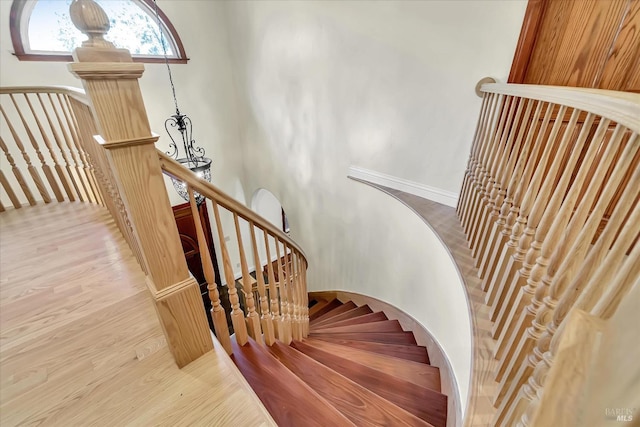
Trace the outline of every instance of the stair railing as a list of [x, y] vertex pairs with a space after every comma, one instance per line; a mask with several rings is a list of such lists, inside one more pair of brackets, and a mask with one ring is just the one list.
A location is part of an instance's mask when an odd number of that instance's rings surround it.
[[[272, 345], [277, 339], [288, 345], [293, 339], [299, 340], [308, 335], [308, 319], [306, 278], [307, 260], [301, 248], [282, 231], [267, 220], [229, 196], [215, 186], [184, 167], [161, 151], [157, 151], [161, 167], [165, 174], [184, 183], [190, 198], [191, 209], [197, 219], [197, 200], [203, 198], [211, 203], [220, 251], [222, 267], [228, 290], [232, 324], [238, 344], [245, 345], [248, 336], [261, 343]], [[221, 284], [215, 283], [214, 267], [207, 246], [202, 225], [199, 221], [195, 221], [203, 268], [212, 305], [212, 318], [217, 338], [230, 354], [231, 344], [225, 311], [221, 302], [218, 288]], [[223, 214], [232, 215], [242, 275], [240, 280], [245, 303], [244, 313], [240, 306], [240, 299], [236, 289], [234, 271], [226, 239], [230, 231], [225, 231], [222, 219]], [[259, 247], [263, 247], [267, 257], [266, 265], [268, 273], [265, 281]], [[273, 270], [271, 254], [276, 254], [277, 277]]]
[[[113, 216], [146, 274], [146, 284], [152, 295], [169, 348], [178, 366], [182, 367], [214, 348], [197, 281], [189, 274], [163, 176], [164, 171], [189, 185], [192, 209], [197, 210], [194, 192], [207, 198], [212, 205], [231, 306], [230, 315], [238, 344], [244, 345], [250, 336], [271, 345], [277, 339], [286, 343], [306, 336], [308, 329], [306, 286], [307, 261], [299, 246], [272, 224], [210, 184], [200, 179], [155, 148], [158, 136], [152, 134], [138, 82], [144, 71], [143, 64], [133, 62], [129, 51], [116, 48], [103, 38], [109, 28], [108, 17], [93, 0], [73, 0], [70, 13], [77, 28], [89, 38], [73, 52], [75, 62], [69, 65], [70, 71], [81, 80], [86, 94], [68, 88], [3, 88], [2, 113], [12, 144], [6, 144], [3, 132], [2, 149], [19, 185], [11, 188], [3, 173], [2, 185], [16, 208], [23, 206], [13, 188], [21, 187], [29, 204], [37, 203], [33, 188], [24, 181], [30, 175], [45, 204], [51, 202], [50, 190], [58, 201], [78, 199], [106, 205]], [[200, 221], [196, 221], [200, 252], [212, 302], [212, 315], [217, 336], [227, 352], [231, 354], [231, 342], [218, 292], [211, 258]], [[225, 240], [230, 231], [224, 229], [221, 214], [232, 215], [238, 246], [242, 278], [243, 308], [235, 286], [235, 278]], [[268, 277], [261, 276], [260, 249], [263, 245], [267, 253]], [[26, 165], [26, 173], [14, 162], [17, 155], [22, 156]], [[272, 268], [273, 254], [277, 256], [277, 273]], [[40, 170], [30, 162], [36, 157], [41, 163]], [[256, 275], [254, 280], [250, 266], [251, 257]], [[254, 282], [259, 301], [253, 300]], [[243, 232], [243, 226], [248, 224], [249, 234]], [[26, 138], [33, 152], [23, 142]]]
[[[483, 101], [457, 210], [482, 279], [496, 343], [494, 356], [498, 361], [495, 378], [499, 384], [493, 400], [497, 410], [494, 425], [510, 426], [518, 422], [542, 384], [532, 378], [536, 365], [553, 359], [545, 356], [551, 339], [573, 306], [588, 311], [602, 302], [603, 295], [616, 289], [618, 299], [639, 279], [637, 266], [640, 262], [637, 245], [640, 234], [640, 137], [640, 95], [600, 90], [543, 86], [485, 83], [478, 88]], [[625, 275], [614, 275], [619, 271], [628, 271]]]

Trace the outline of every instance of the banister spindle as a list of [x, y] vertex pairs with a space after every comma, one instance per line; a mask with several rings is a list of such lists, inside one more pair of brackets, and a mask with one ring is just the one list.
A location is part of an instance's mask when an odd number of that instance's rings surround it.
[[483, 193], [490, 171], [490, 165], [497, 150], [498, 151], [496, 134], [503, 111], [504, 95], [498, 95], [490, 121], [490, 125], [485, 133], [483, 145], [486, 147], [483, 153], [474, 185], [472, 196], [469, 206], [470, 211], [465, 220], [464, 225], [465, 233], [469, 236], [471, 232], [471, 228], [479, 207], [480, 199]]
[[[243, 240], [239, 222], [238, 214], [234, 211], [233, 215], [239, 252], [242, 275], [242, 282], [247, 312], [246, 318], [247, 328], [249, 336], [258, 342], [262, 344], [262, 338], [260, 322], [260, 318], [257, 312], [256, 313], [255, 301], [253, 294], [253, 282], [250, 275], [245, 253]], [[256, 268], [256, 276], [259, 274]]]
[[197, 204], [194, 196], [194, 192], [192, 188], [188, 187], [189, 200], [192, 216], [194, 223], [203, 272], [207, 283], [207, 288], [209, 297], [212, 304], [211, 315], [216, 336], [228, 355], [232, 353], [232, 348], [227, 323], [226, 316], [219, 297], [218, 285], [215, 281], [215, 272], [209, 248], [206, 239]]
[[514, 117], [517, 105], [519, 111], [522, 111], [520, 99], [515, 97], [510, 97], [508, 101], [509, 107], [505, 125], [504, 125], [501, 138], [501, 145], [504, 147], [497, 163], [495, 178], [490, 187], [487, 188], [487, 201], [479, 218], [477, 225], [476, 241], [473, 245], [472, 255], [476, 260], [476, 266], [478, 266], [487, 243], [485, 240], [490, 216], [497, 216], [497, 208], [496, 203], [502, 203], [501, 195], [504, 196], [504, 188], [507, 184], [504, 177], [510, 164], [507, 159], [516, 157], [520, 147], [516, 145], [515, 136], [515, 128]]
[[[507, 188], [507, 195], [500, 209], [501, 212], [504, 212], [505, 220], [504, 228], [501, 233], [500, 240], [507, 241], [513, 232], [513, 229], [516, 225], [516, 218], [520, 211], [520, 207], [525, 189], [528, 182], [537, 159], [540, 146], [538, 145], [539, 139], [536, 139], [536, 143], [531, 145], [531, 138], [526, 138], [522, 152], [524, 156], [521, 156]], [[523, 117], [517, 114], [519, 118], [518, 133], [516, 144], [520, 145], [525, 136], [531, 134], [536, 123], [531, 120], [533, 106], [537, 102], [531, 99], [527, 99], [523, 102], [526, 107]], [[493, 299], [497, 287], [496, 278], [502, 276], [499, 272], [496, 274], [490, 274], [485, 279], [483, 290], [488, 291], [485, 301], [489, 306], [493, 306]], [[509, 244], [501, 245], [495, 247], [495, 254], [502, 254], [502, 256], [496, 258], [497, 267], [502, 267], [506, 255], [511, 253]], [[542, 108], [542, 103], [535, 109]]]
[[[2, 170], [0, 170], [0, 182], [12, 203], [12, 204], [16, 210], [22, 207], [21, 203], [15, 193]], [[13, 159], [9, 153], [5, 144], [0, 135], [0, 144], [8, 159], [10, 159], [10, 165], [15, 166]]]
[[[1, 104], [0, 106], [0, 110], [6, 122], [14, 141], [27, 165], [27, 169], [35, 184], [37, 189], [45, 203], [51, 203], [51, 198], [38, 172], [31, 162], [29, 155], [26, 153], [25, 148], [21, 140]], [[30, 199], [30, 205], [35, 205], [35, 199], [32, 204]]]
[[481, 180], [481, 172], [484, 166], [484, 159], [489, 146], [487, 139], [496, 112], [496, 108], [499, 97], [494, 94], [489, 94], [487, 113], [483, 121], [482, 129], [478, 134], [478, 149], [475, 163], [470, 175], [469, 186], [462, 210], [462, 215], [460, 219], [461, 225], [466, 229], [473, 204], [473, 200], [476, 194], [476, 190], [479, 180]]
[[[541, 196], [539, 191], [546, 176], [548, 162], [551, 156], [556, 150], [555, 141], [560, 128], [567, 107], [561, 106], [549, 136], [545, 141], [540, 158], [538, 160], [524, 196], [519, 216], [512, 231], [512, 235], [517, 235], [518, 242], [501, 279], [490, 312], [491, 321], [497, 321], [492, 332], [494, 338], [498, 338], [503, 322], [503, 317], [498, 315], [504, 312], [504, 307], [508, 305], [508, 300], [512, 298], [513, 290], [513, 281], [524, 260], [527, 251], [531, 243], [538, 217], [534, 219], [532, 214], [543, 210], [546, 200], [541, 200]], [[554, 105], [549, 103], [547, 107], [547, 111], [538, 135], [540, 137], [546, 134], [546, 130]]]
[[[593, 200], [588, 198], [583, 199], [565, 232], [550, 234], [542, 252], [546, 251], [546, 246], [557, 246], [553, 255], [554, 264], [567, 257], [563, 272], [565, 281], [571, 277], [569, 267], [582, 263], [605, 212], [624, 177], [627, 173], [638, 150], [638, 145], [630, 141], [621, 155], [612, 175], [606, 183], [593, 211], [589, 213]], [[537, 287], [535, 297], [525, 309], [520, 317], [516, 333], [507, 346], [517, 349], [510, 362], [499, 388], [498, 395], [503, 394], [507, 401], [504, 406], [509, 406], [516, 393], [532, 372], [542, 354], [539, 350], [530, 355], [550, 319], [552, 312], [549, 308], [551, 295], [547, 298], [545, 290], [547, 286], [541, 282]], [[618, 222], [622, 216], [628, 214], [628, 207], [638, 195], [631, 191], [626, 191], [619, 200], [621, 209], [613, 220]], [[630, 188], [640, 188], [640, 170], [636, 169], [628, 184]], [[596, 176], [586, 194], [596, 193], [601, 182]], [[613, 239], [614, 235], [611, 230], [606, 238]], [[513, 377], [510, 384], [506, 379]], [[584, 225], [587, 214], [590, 216]], [[519, 332], [523, 328], [527, 329], [523, 332]]]
[[[64, 185], [66, 181], [60, 165], [58, 164], [57, 157], [52, 147], [52, 145], [32, 104], [27, 93], [22, 93], [27, 104], [45, 145], [53, 162], [54, 166], [59, 178]], [[45, 174], [58, 202], [64, 201], [64, 197], [52, 172], [50, 166], [46, 165]], [[30, 131], [27, 132], [31, 137]], [[47, 170], [50, 175], [49, 177], [47, 174]]]
[[300, 317], [300, 296], [299, 289], [300, 291], [299, 281], [296, 263], [297, 256], [293, 248], [290, 248], [290, 255], [291, 259], [289, 271], [291, 277], [289, 282], [291, 285], [291, 300], [293, 301], [292, 320], [292, 331], [293, 339], [300, 341], [302, 338], [302, 333]]
[[286, 255], [286, 246], [284, 249], [284, 256], [281, 257], [280, 246], [280, 242], [278, 238], [274, 236], [276, 248], [278, 269], [278, 277], [281, 312], [280, 321], [281, 325], [279, 333], [279, 340], [288, 345], [292, 342], [292, 335], [291, 318], [288, 305], [292, 303], [289, 299], [287, 282], [288, 278], [285, 273]]
[[[45, 104], [40, 93], [39, 92], [36, 96], [47, 121], [54, 140], [59, 150], [66, 169], [68, 171], [70, 170], [67, 156], [63, 148], [61, 140]], [[49, 147], [54, 163], [56, 171], [64, 189], [70, 201], [75, 201], [75, 196], [71, 188], [69, 181], [65, 175], [62, 165], [59, 164], [54, 156], [52, 148]], [[55, 106], [51, 103], [52, 110], [55, 110]], [[49, 100], [51, 100], [51, 94], [49, 93]], [[41, 128], [41, 133], [43, 133]]]
[[218, 205], [215, 200], [211, 200], [213, 209], [223, 262], [223, 268], [228, 290], [231, 307], [231, 317], [237, 343], [242, 346], [248, 342], [248, 338], [247, 329], [243, 313], [240, 309], [239, 298], [236, 288], [232, 265], [226, 244], [224, 232], [221, 221]]
[[470, 232], [469, 241], [472, 252], [472, 256], [476, 257], [479, 231], [478, 228], [478, 223], [482, 214], [486, 209], [492, 187], [497, 179], [498, 167], [499, 159], [507, 152], [506, 143], [506, 136], [508, 132], [505, 131], [505, 124], [511, 108], [507, 108], [507, 104], [511, 101], [511, 97], [503, 97], [503, 101], [500, 106], [501, 111], [495, 133], [492, 136], [493, 149], [487, 160], [487, 171], [480, 185], [477, 208], [473, 213], [470, 219]]
[[275, 277], [269, 241], [269, 235], [267, 230], [263, 230], [265, 247], [267, 256], [267, 269], [269, 286], [270, 306], [271, 318], [273, 326], [275, 337], [279, 339], [281, 322], [280, 321], [280, 317], [279, 300], [278, 296], [279, 292]]
[[[18, 104], [13, 94], [9, 94], [11, 100], [19, 117], [27, 136], [27, 138], [31, 144], [41, 164], [41, 168], [49, 185], [57, 198], [60, 190], [54, 177], [50, 167], [47, 163], [44, 156], [41, 151], [39, 144], [35, 137]], [[51, 199], [47, 191], [48, 198], [50, 203]], [[46, 199], [44, 203], [48, 203]], [[26, 94], [24, 94], [24, 95], [26, 99]]]
[[[260, 258], [255, 231], [255, 225], [253, 221], [249, 221], [255, 268], [258, 292], [260, 299], [259, 301], [261, 314], [260, 317], [260, 322], [264, 336], [265, 343], [269, 346], [273, 345], [275, 341], [275, 336], [272, 316], [269, 310], [269, 302], [267, 296]], [[271, 260], [267, 260], [268, 264]]]
[[479, 148], [478, 137], [481, 132], [484, 125], [484, 120], [488, 110], [488, 101], [491, 96], [487, 93], [483, 93], [481, 108], [476, 126], [469, 157], [463, 180], [462, 187], [456, 208], [456, 212], [459, 218], [461, 217], [464, 204], [468, 193], [471, 176], [477, 162], [477, 157]]
[[[0, 147], [4, 153], [15, 177], [24, 194], [27, 199], [29, 204], [33, 206], [36, 204], [35, 200], [20, 170], [16, 165], [14, 160], [5, 143], [1, 136], [0, 139]], [[10, 195], [8, 190], [7, 192], [15, 208], [17, 209], [21, 207], [21, 204], [13, 192], [15, 199], [11, 198], [11, 193]]]
[[80, 201], [90, 201], [88, 186], [88, 178], [85, 174], [77, 150], [78, 139], [77, 130], [72, 119], [73, 112], [67, 95], [58, 94], [57, 98], [62, 112], [66, 122], [66, 128], [69, 132], [68, 136], [65, 131], [65, 139], [75, 171], [75, 173], [82, 188], [82, 192], [77, 193]]
[[[77, 130], [75, 143], [77, 152], [81, 161], [82, 168], [88, 184], [86, 187], [88, 197], [92, 203], [98, 203], [97, 188], [92, 169], [92, 165], [87, 156], [87, 152], [85, 146], [86, 140], [82, 136], [87, 133], [82, 132], [82, 126], [88, 126], [89, 123], [85, 120], [79, 121], [75, 113], [75, 109], [71, 106], [77, 101], [73, 101], [66, 97], [71, 119], [73, 125], [72, 129]], [[87, 106], [81, 106], [86, 110]]]

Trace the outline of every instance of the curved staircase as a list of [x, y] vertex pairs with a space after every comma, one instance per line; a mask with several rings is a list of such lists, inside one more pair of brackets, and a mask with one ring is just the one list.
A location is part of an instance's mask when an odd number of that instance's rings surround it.
[[446, 423], [447, 396], [441, 393], [439, 368], [430, 365], [426, 348], [417, 345], [412, 332], [403, 331], [398, 320], [389, 320], [383, 312], [374, 312], [366, 305], [358, 307], [351, 301], [343, 303], [335, 299], [312, 301], [309, 309], [310, 335], [301, 341], [294, 341], [288, 346], [278, 341], [272, 346], [261, 345], [250, 339], [246, 345], [240, 346], [233, 340], [233, 360], [279, 426], [395, 426], [400, 425], [444, 427]]

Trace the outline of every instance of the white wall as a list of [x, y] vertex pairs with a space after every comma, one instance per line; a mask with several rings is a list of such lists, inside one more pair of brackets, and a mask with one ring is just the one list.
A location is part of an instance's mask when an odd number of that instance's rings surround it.
[[261, 187], [269, 188], [287, 208], [293, 236], [309, 256], [309, 283], [311, 290], [340, 289], [362, 293], [390, 302], [419, 320], [438, 340], [451, 362], [465, 408], [470, 384], [471, 337], [466, 302], [461, 283], [450, 258], [434, 235], [407, 209], [385, 195], [345, 177], [350, 164], [451, 192], [458, 192], [480, 104], [473, 90], [477, 81], [484, 76], [506, 79], [527, 2], [510, 1], [462, 1], [350, 2], [310, 1], [298, 2], [226, 2], [230, 44], [239, 96], [247, 195]]

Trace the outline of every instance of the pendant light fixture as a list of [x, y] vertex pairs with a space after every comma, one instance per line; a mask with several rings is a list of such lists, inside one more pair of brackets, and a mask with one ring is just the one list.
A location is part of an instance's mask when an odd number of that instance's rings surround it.
[[[170, 116], [165, 122], [165, 129], [171, 140], [167, 154], [176, 160], [184, 167], [189, 169], [201, 178], [209, 182], [211, 181], [211, 167], [212, 159], [205, 157], [205, 151], [202, 147], [196, 146], [192, 134], [192, 123], [190, 118], [186, 115], [180, 112], [177, 100], [176, 93], [168, 58], [166, 50], [166, 46], [156, 0], [154, 0], [155, 11], [163, 54], [168, 73], [171, 88], [175, 107], [175, 114]], [[172, 182], [175, 190], [185, 201], [189, 201], [189, 195], [187, 189], [187, 185], [182, 181], [172, 177]], [[194, 195], [198, 204], [202, 204], [204, 197], [195, 191]], [[181, 145], [184, 151], [184, 156], [179, 155]]]

